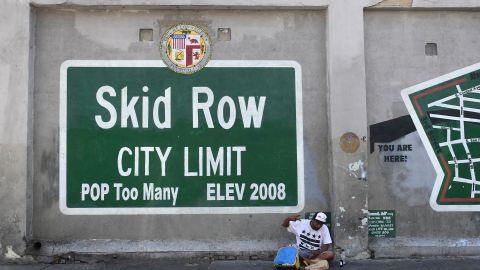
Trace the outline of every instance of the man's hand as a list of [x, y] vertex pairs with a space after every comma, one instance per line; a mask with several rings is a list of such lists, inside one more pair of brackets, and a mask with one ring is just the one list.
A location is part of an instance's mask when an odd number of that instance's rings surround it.
[[319, 253], [322, 253], [329, 250], [330, 246], [330, 244], [322, 244], [320, 248]]
[[317, 251], [312, 251], [312, 258], [313, 258], [321, 254], [323, 252], [320, 250], [315, 250]]
[[299, 214], [294, 214], [296, 215], [292, 215], [286, 218], [290, 220], [288, 221], [294, 221], [299, 220], [301, 215]]
[[292, 215], [288, 217], [283, 221], [282, 225], [283, 227], [287, 227], [289, 226], [289, 222], [291, 221], [295, 221], [299, 219], [301, 215], [299, 214], [294, 214], [296, 215]]
[[326, 260], [330, 261], [334, 259], [335, 255], [332, 251], [329, 251], [330, 244], [323, 244], [319, 250], [312, 252], [313, 253], [310, 261], [313, 259], [319, 259]]

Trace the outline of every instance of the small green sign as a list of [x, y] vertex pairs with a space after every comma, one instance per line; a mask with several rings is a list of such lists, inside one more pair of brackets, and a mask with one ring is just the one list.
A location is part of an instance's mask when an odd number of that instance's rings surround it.
[[290, 61], [211, 61], [207, 67], [196, 73], [189, 75], [174, 73], [160, 61], [90, 61], [70, 60], [62, 64], [60, 77], [60, 208], [64, 214], [184, 214], [239, 213], [283, 213], [300, 211], [304, 204], [301, 70], [298, 63]]
[[395, 217], [395, 210], [369, 210], [368, 219], [369, 237], [380, 237], [395, 238], [396, 234]]

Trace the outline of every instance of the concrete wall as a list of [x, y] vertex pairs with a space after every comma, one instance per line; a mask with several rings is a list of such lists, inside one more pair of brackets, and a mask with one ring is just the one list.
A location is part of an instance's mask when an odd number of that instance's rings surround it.
[[30, 113], [29, 104], [32, 100], [29, 92], [30, 64], [29, 60], [30, 30], [30, 11], [27, 3], [8, 0], [0, 11], [0, 23], [9, 27], [2, 27], [0, 34], [1, 41], [0, 48], [0, 91], [2, 98], [0, 98], [0, 125], [1, 129], [0, 136], [0, 246], [0, 252], [7, 258], [18, 258], [17, 252], [21, 254], [25, 251], [25, 237], [27, 233], [27, 223], [29, 219], [27, 212], [30, 207], [30, 199], [27, 195], [28, 153], [32, 142], [28, 134], [30, 122], [29, 117]]
[[[242, 251], [247, 244], [251, 250], [273, 250], [292, 239], [279, 225], [285, 215], [271, 214], [239, 215], [193, 215], [107, 216], [67, 216], [60, 213], [58, 200], [58, 181], [58, 141], [59, 75], [58, 68], [62, 62], [68, 59], [159, 59], [158, 46], [162, 34], [172, 25], [186, 20], [206, 26], [207, 30], [215, 36], [219, 27], [230, 27], [232, 34], [232, 41], [214, 41], [214, 59], [228, 59], [232, 60], [255, 59], [295, 60], [304, 67], [303, 82], [305, 155], [306, 211], [314, 211], [318, 208], [330, 211], [328, 171], [327, 140], [326, 98], [325, 19], [325, 11], [150, 11], [146, 10], [130, 11], [77, 11], [47, 8], [36, 10], [35, 52], [34, 136], [33, 239], [56, 241], [70, 241], [86, 239], [147, 240], [161, 240], [156, 251], [167, 251], [174, 246], [180, 250], [199, 251], [221, 250]], [[139, 28], [154, 28], [154, 42], [138, 42]], [[218, 247], [205, 247], [205, 243], [225, 243]], [[314, 28], [317, 34], [310, 39], [304, 39]], [[193, 246], [185, 241], [198, 241]]]
[[[233, 254], [266, 252], [271, 254], [276, 248], [294, 240], [278, 225], [285, 215], [271, 214], [232, 215], [162, 216], [64, 216], [58, 210], [58, 89], [60, 64], [66, 59], [160, 59], [158, 51], [159, 35], [165, 31], [167, 25], [185, 20], [205, 25], [214, 37], [218, 27], [231, 27], [232, 41], [215, 41], [214, 59], [295, 60], [302, 65], [306, 187], [306, 206], [303, 212], [319, 210], [332, 212], [332, 225], [336, 247], [345, 249], [349, 257], [367, 258], [371, 249], [378, 256], [408, 256], [418, 254], [474, 254], [480, 245], [474, 238], [478, 234], [476, 213], [439, 213], [432, 210], [427, 202], [436, 175], [415, 131], [399, 139], [394, 144], [413, 144], [406, 163], [385, 163], [379, 150], [368, 155], [368, 126], [408, 114], [400, 96], [400, 89], [479, 61], [475, 48], [478, 43], [478, 12], [457, 11], [479, 6], [473, 1], [457, 1], [453, 7], [450, 1], [355, 0], [329, 1], [230, 1], [220, 5], [215, 1], [207, 0], [195, 2], [150, 0], [138, 1], [57, 1], [53, 0], [21, 1], [7, 0], [0, 11], [2, 25], [9, 25], [0, 31], [0, 107], [4, 113], [0, 118], [0, 260], [23, 260], [29, 254], [53, 255], [70, 252], [88, 253], [159, 252], [182, 251], [194, 256], [206, 252]], [[366, 223], [367, 209], [391, 209], [397, 212], [396, 237], [387, 239], [369, 238]], [[361, 139], [359, 149], [348, 154], [340, 148], [340, 139], [346, 132], [353, 132]], [[369, 167], [366, 181], [354, 175], [349, 165], [358, 161]], [[138, 42], [138, 28], [154, 28], [154, 42]], [[425, 56], [425, 42], [437, 42], [438, 56]], [[43, 245], [40, 251], [30, 248], [33, 241], [41, 241]], [[302, 51], [294, 48], [293, 42], [301, 42]], [[252, 42], [251, 49], [244, 49], [244, 41]]]
[[[480, 21], [479, 12], [455, 11], [389, 11], [367, 10], [365, 14], [365, 46], [367, 81], [368, 124], [372, 125], [409, 114], [400, 95], [400, 90], [405, 88], [480, 61], [478, 50], [479, 38], [479, 30], [476, 26]], [[430, 206], [429, 201], [436, 175], [433, 166], [419, 137], [418, 132], [415, 131], [386, 144], [395, 145], [412, 144], [412, 152], [380, 151], [379, 145], [386, 143], [375, 143], [375, 150], [369, 157], [369, 209], [396, 209], [396, 239], [371, 239], [370, 248], [376, 250], [376, 254], [380, 256], [435, 254], [439, 252], [450, 254], [458, 254], [458, 250], [453, 250], [452, 245], [463, 248], [463, 254], [475, 254], [478, 250], [478, 222], [480, 214], [475, 212], [435, 212]], [[385, 155], [408, 155], [407, 162], [385, 162]], [[438, 55], [429, 57], [425, 52], [425, 43], [437, 43]], [[394, 129], [386, 131], [394, 133]]]

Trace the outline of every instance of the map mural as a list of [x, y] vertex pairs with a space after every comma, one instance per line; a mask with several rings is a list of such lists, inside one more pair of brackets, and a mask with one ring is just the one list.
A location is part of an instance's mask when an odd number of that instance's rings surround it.
[[403, 90], [402, 96], [410, 115], [437, 173], [437, 178], [430, 199], [430, 203], [433, 209], [439, 211], [480, 211], [480, 63], [470, 66]]

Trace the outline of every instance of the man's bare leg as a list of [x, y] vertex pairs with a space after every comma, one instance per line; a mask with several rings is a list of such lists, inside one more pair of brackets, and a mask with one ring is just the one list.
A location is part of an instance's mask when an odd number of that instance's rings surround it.
[[315, 263], [316, 261], [323, 260], [332, 261], [334, 259], [335, 255], [335, 253], [331, 251], [325, 251], [320, 254], [319, 254], [308, 260], [307, 260], [309, 264]]

